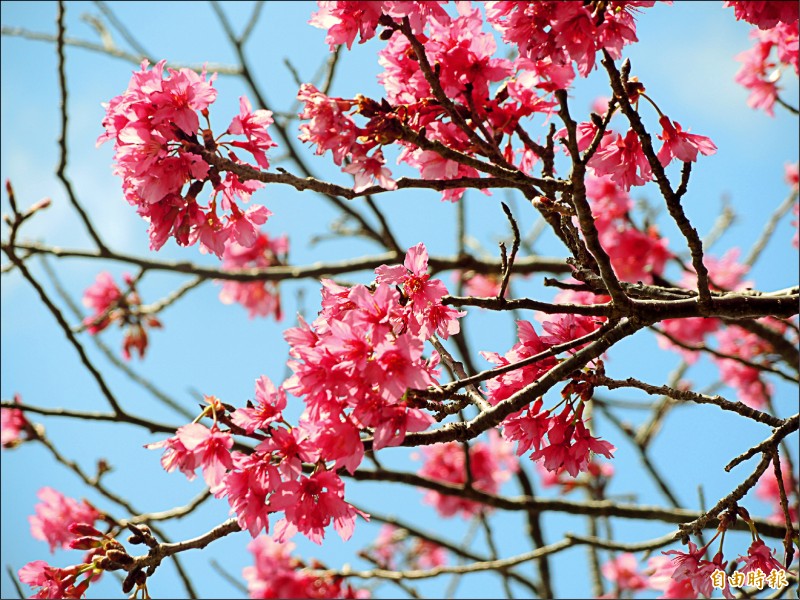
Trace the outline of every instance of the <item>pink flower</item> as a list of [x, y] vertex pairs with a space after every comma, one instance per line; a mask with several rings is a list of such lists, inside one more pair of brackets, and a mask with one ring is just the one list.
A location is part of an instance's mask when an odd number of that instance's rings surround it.
[[354, 175], [355, 179], [353, 191], [359, 193], [371, 186], [374, 180], [381, 187], [388, 190], [394, 190], [398, 187], [396, 183], [391, 177], [391, 171], [385, 167], [385, 161], [382, 151], [379, 149], [374, 152], [372, 156], [367, 156], [360, 147], [355, 147], [359, 150], [354, 150], [351, 163], [343, 167], [342, 171]]
[[[736, 390], [740, 401], [755, 408], [761, 408], [766, 402], [767, 397], [772, 394], [773, 385], [762, 379], [762, 371], [732, 359], [717, 357], [712, 358], [719, 368], [722, 379], [726, 384]], [[740, 357], [749, 361], [763, 360], [773, 349], [758, 336], [735, 326], [729, 326], [717, 332], [718, 349], [721, 353]]]
[[[773, 513], [769, 520], [783, 522], [785, 517], [782, 509], [778, 481], [774, 472], [771, 468], [762, 474], [756, 486], [756, 496], [763, 501], [771, 504], [773, 508]], [[800, 495], [798, 491], [797, 480], [791, 470], [789, 463], [781, 459], [781, 472], [785, 491], [789, 500], [789, 510], [791, 521], [796, 524], [800, 519], [797, 500]]]
[[301, 420], [302, 426], [309, 435], [308, 445], [314, 447], [319, 453], [320, 460], [328, 461], [334, 461], [333, 469], [337, 470], [343, 467], [352, 474], [363, 460], [364, 456], [364, 446], [359, 433], [359, 429], [349, 416], [341, 414], [342, 415], [327, 415], [323, 418]]
[[[486, 382], [487, 396], [488, 401], [493, 405], [511, 396], [537, 379], [557, 364], [553, 357], [547, 357], [531, 365], [505, 373]], [[504, 356], [491, 352], [481, 352], [482, 356], [487, 360], [499, 366], [516, 363], [523, 359], [528, 358], [547, 350], [550, 346], [540, 338], [530, 322], [519, 319], [517, 323], [519, 340]]]
[[97, 520], [102, 518], [102, 514], [85, 500], [79, 502], [62, 494], [50, 487], [42, 487], [37, 494], [41, 501], [35, 508], [35, 515], [29, 517], [32, 537], [48, 542], [52, 553], [56, 547], [66, 548], [70, 542], [75, 536], [68, 531], [69, 526], [74, 523], [87, 523], [92, 524]]
[[79, 570], [84, 565], [77, 565], [65, 568], [52, 567], [42, 560], [28, 563], [17, 571], [18, 576], [21, 582], [35, 588], [40, 588], [31, 598], [63, 598], [76, 599], [83, 598], [92, 579], [91, 574], [79, 584], [75, 585]]
[[330, 51], [334, 50], [336, 45], [346, 44], [349, 51], [356, 36], [360, 34], [360, 43], [364, 43], [375, 35], [378, 20], [382, 13], [380, 2], [343, 1], [329, 1], [319, 0], [318, 5], [320, 10], [312, 15], [309, 24], [315, 27], [329, 30], [325, 40], [330, 46]]
[[243, 576], [248, 584], [248, 591], [251, 598], [277, 599], [328, 598], [370, 598], [368, 590], [354, 589], [341, 577], [318, 577], [308, 573], [302, 560], [291, 555], [296, 545], [290, 542], [279, 542], [267, 536], [259, 536], [246, 547], [254, 556], [254, 565], [243, 568]]
[[654, 275], [662, 275], [668, 259], [673, 256], [668, 247], [668, 240], [660, 236], [655, 226], [651, 226], [646, 233], [618, 221], [618, 225], [610, 227], [600, 231], [600, 241], [609, 255], [614, 270], [618, 277], [624, 281], [652, 283]]
[[114, 322], [118, 322], [121, 327], [125, 327], [122, 350], [123, 357], [128, 361], [131, 356], [131, 350], [136, 350], [142, 359], [148, 346], [147, 328], [161, 328], [161, 322], [154, 316], [144, 314], [140, 311], [141, 299], [136, 291], [134, 279], [127, 273], [122, 276], [129, 290], [123, 294], [109, 273], [102, 272], [98, 274], [96, 282], [86, 290], [83, 299], [84, 305], [95, 310], [95, 314], [85, 318], [82, 322], [90, 334], [95, 335]]
[[[798, 40], [800, 33], [796, 17], [793, 22], [777, 24], [774, 28], [764, 30], [756, 29], [751, 32], [751, 38], [755, 39], [755, 44], [751, 49], [738, 54], [735, 59], [743, 63], [734, 78], [736, 82], [747, 88], [750, 92], [747, 102], [749, 106], [755, 109], [762, 109], [770, 116], [774, 116], [773, 108], [780, 90], [778, 83], [785, 67], [791, 67], [798, 73], [798, 55], [800, 48]], [[776, 48], [777, 62], [772, 56], [772, 48]]]
[[619, 134], [608, 133], [604, 136], [598, 149], [588, 164], [597, 176], [609, 175], [612, 181], [620, 186], [623, 190], [628, 191], [631, 187], [643, 185], [652, 179], [652, 171], [647, 158], [644, 154], [637, 134], [630, 128], [624, 138]]
[[162, 467], [169, 473], [177, 468], [191, 481], [195, 478], [195, 471], [198, 465], [197, 458], [194, 453], [188, 450], [177, 436], [149, 444], [143, 446], [147, 449], [154, 449], [165, 448], [161, 460]]
[[637, 41], [632, 10], [652, 6], [655, 2], [615, 2], [616, 10], [606, 10], [601, 14], [590, 5], [568, 2], [546, 2], [526, 3], [507, 1], [486, 2], [487, 20], [502, 33], [504, 42], [518, 46], [520, 55], [527, 58], [536, 59], [550, 56], [560, 64], [576, 63], [581, 76], [586, 77], [594, 67], [596, 52], [604, 47], [616, 59], [620, 57], [622, 46]]
[[587, 471], [591, 453], [601, 454], [607, 458], [612, 458], [616, 448], [608, 442], [593, 436], [585, 425], [582, 418], [582, 404], [574, 414], [571, 405], [567, 404], [563, 411], [552, 419], [547, 434], [549, 445], [537, 450], [531, 454], [531, 460], [543, 459], [543, 465], [547, 470], [552, 471], [566, 470], [572, 477], [576, 477], [582, 471]]
[[[282, 319], [279, 285], [277, 281], [256, 281], [242, 282], [225, 280], [219, 296], [220, 301], [225, 304], [238, 303], [247, 309], [249, 318], [272, 315], [277, 321]], [[283, 264], [288, 251], [288, 238], [284, 235], [273, 238], [260, 231], [252, 246], [246, 247], [233, 240], [224, 245], [222, 269], [229, 270], [251, 268], [260, 268]]]
[[598, 229], [603, 229], [615, 219], [623, 219], [632, 207], [633, 203], [628, 193], [619, 186], [608, 176], [598, 176], [591, 174], [586, 177], [586, 193], [592, 209], [592, 214], [596, 220]]
[[250, 103], [246, 96], [240, 96], [240, 113], [232, 119], [227, 131], [233, 134], [241, 134], [247, 136], [247, 142], [233, 141], [231, 145], [247, 150], [254, 156], [259, 166], [266, 169], [270, 166], [265, 153], [269, 148], [277, 146], [267, 131], [268, 126], [273, 123], [272, 112], [264, 109], [253, 111]]
[[[698, 594], [708, 597], [712, 595], [713, 587], [711, 576], [716, 569], [724, 570], [726, 562], [722, 562], [722, 554], [718, 553], [712, 561], [705, 560], [706, 547], [698, 549], [694, 543], [689, 541], [689, 553], [674, 550], [662, 552], [665, 556], [676, 555], [671, 559], [675, 569], [671, 577], [677, 582], [688, 582], [693, 590], [693, 598]], [[727, 582], [722, 594], [727, 598], [732, 598]]]
[[[490, 494], [496, 494], [502, 485], [518, 468], [518, 463], [510, 444], [501, 439], [494, 430], [489, 430], [489, 443], [478, 441], [471, 444], [469, 450], [472, 487]], [[466, 466], [463, 445], [457, 442], [422, 447], [425, 463], [418, 473], [422, 476], [435, 480], [462, 486], [466, 481]], [[441, 516], [448, 517], [459, 514], [464, 518], [468, 518], [487, 508], [483, 505], [454, 495], [446, 495], [431, 490], [425, 493], [424, 502], [433, 505]]]
[[231, 416], [232, 422], [242, 428], [248, 433], [252, 433], [257, 429], [267, 430], [272, 422], [282, 420], [282, 410], [286, 407], [286, 396], [282, 387], [277, 389], [267, 376], [261, 376], [256, 382], [256, 400], [259, 406], [251, 408], [241, 408], [234, 411]]
[[638, 570], [638, 562], [635, 556], [631, 553], [620, 553], [613, 559], [603, 564], [601, 569], [604, 577], [615, 584], [615, 590], [619, 593], [623, 591], [635, 591], [645, 589], [648, 587], [647, 581]]
[[271, 455], [260, 451], [247, 455], [235, 451], [231, 454], [232, 468], [224, 477], [222, 483], [214, 492], [217, 497], [226, 496], [231, 507], [231, 512], [236, 513], [239, 526], [254, 538], [262, 531], [269, 529], [269, 515], [273, 510], [268, 503], [268, 497], [281, 484], [281, 477], [277, 467], [271, 463]]
[[550, 411], [541, 412], [543, 401], [539, 399], [526, 409], [524, 416], [521, 411], [516, 416], [512, 414], [503, 421], [503, 437], [510, 442], [519, 441], [516, 452], [518, 456], [533, 448], [534, 453], [540, 449], [544, 437], [551, 425]]
[[456, 282], [462, 277], [464, 284], [464, 293], [469, 296], [480, 297], [495, 297], [499, 294], [501, 283], [496, 275], [487, 275], [471, 272], [464, 274], [456, 270], [453, 274], [453, 278]]
[[94, 315], [84, 318], [84, 323], [91, 334], [95, 334], [106, 328], [118, 315], [111, 315], [111, 309], [116, 308], [123, 295], [110, 273], [104, 271], [98, 274], [95, 282], [84, 291], [83, 305], [94, 310]]
[[380, 530], [378, 536], [373, 544], [375, 550], [372, 554], [382, 568], [397, 570], [400, 564], [407, 564], [408, 569], [429, 569], [447, 564], [447, 555], [444, 548], [430, 541], [410, 536], [405, 530], [399, 529], [391, 525], [383, 525]]
[[375, 451], [384, 447], [401, 445], [407, 432], [419, 432], [427, 429], [436, 421], [431, 415], [420, 410], [400, 405], [382, 407], [377, 423], [373, 423], [375, 427], [373, 447]]
[[384, 341], [376, 346], [374, 352], [374, 360], [366, 367], [365, 372], [367, 379], [381, 385], [380, 393], [384, 399], [391, 402], [399, 400], [409, 388], [418, 389], [424, 389], [433, 383], [427, 372], [419, 367], [422, 357], [423, 345], [422, 341], [407, 335], [399, 336], [396, 341]]
[[723, 7], [733, 7], [736, 20], [744, 20], [759, 27], [759, 29], [765, 30], [773, 28], [779, 23], [790, 24], [797, 21], [800, 15], [797, 3], [793, 2], [773, 1], [724, 1]]
[[[0, 411], [0, 446], [4, 449], [9, 449], [14, 448], [23, 442], [22, 433], [26, 433], [26, 439], [30, 439], [30, 432], [33, 431], [32, 427], [25, 416], [23, 411], [19, 409], [7, 408], [2, 408]], [[21, 398], [19, 394], [14, 394], [14, 402], [19, 404]]]
[[194, 455], [197, 465], [202, 467], [204, 479], [212, 492], [221, 483], [226, 471], [233, 466], [230, 451], [233, 441], [230, 433], [221, 431], [214, 426], [211, 430], [199, 423], [194, 423], [177, 428], [176, 437], [183, 445], [186, 450]]
[[[242, 163], [230, 149], [239, 146], [253, 154], [258, 165], [267, 168], [266, 150], [275, 145], [266, 130], [272, 120], [268, 111], [252, 111], [246, 97], [240, 98], [240, 113], [233, 120], [225, 134], [245, 135], [247, 141], [223, 141], [209, 129], [200, 130], [199, 112], [207, 117], [210, 104], [216, 99], [216, 91], [212, 86], [215, 75], [208, 80], [205, 71], [200, 74], [188, 69], [171, 70], [164, 79], [165, 61], [161, 61], [148, 71], [149, 62], [143, 61], [140, 71], [134, 73], [127, 90], [106, 104], [105, 133], [98, 138], [98, 144], [113, 139], [115, 147], [115, 173], [122, 177], [124, 197], [148, 223], [151, 249], [159, 250], [170, 236], [180, 245], [186, 246], [201, 241], [202, 248], [221, 256], [225, 241], [231, 236], [245, 246], [255, 241], [255, 233], [248, 224], [243, 223], [235, 199], [246, 202], [254, 190], [264, 186], [258, 181], [243, 182], [229, 172], [224, 179], [203, 159], [202, 152], [214, 152], [222, 157], [222, 150], [227, 150], [229, 159], [235, 163]], [[210, 206], [206, 207], [199, 204], [196, 198], [208, 180], [214, 185]], [[268, 215], [263, 208], [251, 210], [245, 221], [263, 223]], [[217, 200], [221, 192], [221, 209], [231, 211], [230, 215], [217, 215]]]
[[658, 120], [663, 129], [662, 133], [658, 136], [664, 143], [657, 156], [662, 165], [665, 166], [670, 163], [673, 157], [685, 162], [696, 162], [698, 152], [704, 155], [711, 155], [716, 153], [717, 147], [708, 137], [684, 132], [679, 123], [670, 121], [669, 117], [663, 116]]
[[335, 164], [340, 165], [356, 143], [357, 131], [355, 123], [344, 111], [351, 109], [354, 102], [328, 97], [311, 84], [303, 84], [298, 92], [297, 99], [304, 103], [304, 109], [299, 115], [300, 119], [309, 121], [300, 125], [301, 134], [297, 138], [304, 142], [309, 142], [317, 146], [316, 154], [321, 155], [331, 149]]
[[648, 587], [655, 590], [660, 590], [665, 593], [658, 598], [673, 599], [694, 599], [699, 596], [689, 579], [683, 579], [677, 580], [672, 577], [676, 569], [675, 563], [669, 558], [665, 556], [657, 556], [648, 559], [648, 569], [644, 572], [650, 574], [647, 583]]
[[763, 573], [768, 574], [774, 569], [779, 570], [784, 570], [784, 566], [773, 557], [774, 550], [766, 546], [761, 539], [757, 539], [750, 545], [746, 556], [739, 556], [736, 561], [744, 561], [744, 563], [738, 570], [746, 574], [746, 573], [760, 569]]
[[322, 470], [315, 473], [308, 477], [303, 476], [297, 481], [284, 481], [269, 500], [273, 510], [285, 510], [286, 519], [276, 525], [276, 539], [281, 542], [298, 530], [315, 543], [321, 544], [324, 534], [324, 530], [333, 520], [334, 528], [345, 542], [350, 538], [354, 530], [356, 513], [368, 520], [367, 515], [344, 501], [344, 484], [335, 472]]

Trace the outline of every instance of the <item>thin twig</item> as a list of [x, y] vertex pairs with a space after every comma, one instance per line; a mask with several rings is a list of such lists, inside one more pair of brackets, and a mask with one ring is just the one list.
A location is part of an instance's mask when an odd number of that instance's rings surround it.
[[81, 218], [89, 234], [100, 251], [107, 251], [106, 247], [85, 211], [75, 196], [70, 180], [66, 177], [67, 159], [68, 155], [67, 146], [68, 112], [68, 94], [65, 70], [65, 54], [64, 47], [65, 25], [64, 21], [65, 15], [65, 5], [64, 0], [58, 1], [57, 23], [58, 33], [57, 37], [58, 77], [60, 96], [60, 121], [61, 127], [58, 142], [60, 150], [60, 158], [57, 170], [57, 175], [63, 185], [74, 208]]
[[773, 236], [776, 227], [781, 219], [792, 207], [798, 198], [798, 191], [794, 190], [774, 211], [765, 225], [760, 236], [754, 244], [742, 264], [747, 266], [752, 267], [758, 259], [769, 241]]
[[517, 252], [520, 246], [520, 233], [519, 228], [507, 204], [501, 201], [501, 205], [506, 216], [510, 223], [514, 237], [513, 238], [512, 249], [510, 254], [505, 262], [504, 271], [502, 274], [502, 281], [500, 289], [496, 297], [502, 301], [509, 283], [510, 278]]
[[[140, 55], [130, 53], [115, 47], [110, 48], [100, 44], [77, 38], [72, 38], [64, 36], [62, 41], [65, 46], [77, 47], [124, 60], [133, 64], [138, 67], [144, 57]], [[178, 70], [182, 68], [186, 68], [200, 73], [205, 67], [209, 72], [213, 72], [223, 75], [241, 76], [241, 70], [236, 67], [216, 63], [190, 64], [170, 62], [165, 66]], [[0, 35], [11, 37], [18, 37], [29, 40], [56, 43], [59, 36], [46, 33], [32, 31], [19, 27], [1, 26]]]

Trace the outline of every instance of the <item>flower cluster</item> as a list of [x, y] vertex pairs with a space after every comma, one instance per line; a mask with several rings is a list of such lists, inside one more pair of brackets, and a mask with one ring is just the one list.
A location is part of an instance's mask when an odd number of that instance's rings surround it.
[[[480, 441], [472, 443], [469, 447], [469, 474], [467, 470], [467, 463], [465, 446], [458, 442], [450, 442], [422, 447], [423, 465], [418, 472], [421, 476], [459, 486], [470, 484], [474, 489], [491, 494], [496, 494], [503, 483], [509, 479], [519, 468], [517, 459], [514, 455], [510, 444], [500, 438], [494, 430], [490, 430], [488, 443]], [[487, 509], [484, 505], [456, 495], [444, 494], [431, 490], [424, 495], [424, 502], [433, 505], [441, 516], [450, 517], [458, 514], [466, 519], [474, 516]]]
[[[592, 452], [611, 458], [615, 448], [609, 443], [591, 435], [583, 419], [584, 403], [591, 398], [593, 389], [590, 370], [587, 374], [576, 373], [561, 393], [566, 403], [561, 413], [556, 414], [556, 408], [543, 411], [543, 399], [539, 398], [526, 408], [512, 413], [501, 423], [505, 440], [518, 442], [517, 454], [521, 455], [531, 449], [531, 460], [543, 459], [544, 468], [555, 474], [566, 470], [574, 479], [580, 472], [589, 470]], [[549, 351], [551, 347], [574, 341], [597, 330], [606, 319], [570, 314], [537, 314], [546, 335], [539, 336], [530, 322], [517, 321], [519, 341], [503, 356], [493, 352], [481, 352], [485, 359], [499, 366], [514, 364], [541, 354], [542, 358], [528, 365], [502, 374], [486, 382], [487, 399], [494, 405], [506, 399], [535, 381], [555, 366], [559, 361]], [[556, 301], [590, 304], [608, 301], [608, 297], [565, 290], [556, 296]], [[579, 349], [580, 344], [570, 351]]]
[[733, 79], [749, 91], [747, 103], [751, 108], [761, 110], [770, 116], [774, 116], [774, 105], [781, 89], [778, 84], [786, 70], [791, 68], [798, 74], [799, 37], [797, 4], [792, 2], [733, 2], [737, 19], [743, 18], [757, 26], [752, 31], [750, 36], [755, 42], [752, 48], [742, 52], [735, 57], [742, 65]]
[[76, 537], [68, 530], [73, 523], [82, 523], [93, 524], [98, 520], [103, 518], [103, 514], [85, 500], [79, 502], [62, 494], [53, 488], [43, 486], [37, 494], [41, 502], [35, 506], [35, 515], [29, 517], [32, 538], [48, 542], [51, 553], [58, 547], [66, 548]]
[[618, 554], [615, 558], [610, 560], [602, 565], [601, 571], [604, 577], [613, 583], [614, 587], [613, 591], [603, 597], [612, 598], [621, 598], [623, 592], [636, 592], [648, 588], [648, 580], [638, 569], [638, 561], [634, 554], [625, 552]]
[[[32, 598], [75, 599], [83, 598], [90, 584], [99, 575], [91, 564], [81, 564], [62, 568], [54, 567], [41, 560], [37, 560], [26, 564], [18, 570], [17, 575], [21, 582], [37, 589]], [[78, 582], [78, 578], [83, 574], [87, 575], [82, 581]]]
[[[481, 11], [464, 3], [457, 4], [458, 16], [452, 18], [436, 2], [386, 2], [380, 3], [320, 2], [321, 10], [311, 19], [311, 24], [328, 29], [328, 43], [352, 43], [358, 31], [363, 41], [373, 36], [379, 23], [387, 27], [382, 38], [389, 41], [379, 53], [379, 61], [385, 70], [378, 77], [386, 92], [386, 100], [379, 103], [361, 96], [351, 99], [327, 97], [308, 83], [302, 87], [298, 98], [305, 103], [300, 139], [316, 145], [318, 155], [331, 149], [335, 163], [350, 162], [342, 169], [355, 176], [355, 191], [362, 191], [374, 181], [389, 190], [395, 187], [379, 146], [395, 142], [403, 148], [398, 160], [414, 167], [427, 179], [453, 179], [480, 175], [475, 168], [441, 156], [438, 152], [422, 148], [408, 137], [423, 129], [426, 137], [466, 154], [487, 154], [486, 145], [477, 146], [465, 130], [451, 119], [427, 81], [409, 36], [423, 47], [427, 61], [435, 68], [443, 93], [454, 101], [459, 110], [481, 124], [495, 139], [495, 154], [503, 146], [503, 158], [526, 169], [536, 160], [527, 147], [516, 152], [508, 139], [504, 145], [500, 140], [505, 135], [511, 136], [521, 118], [539, 112], [549, 114], [555, 103], [538, 95], [553, 91], [552, 80], [561, 76], [530, 60], [514, 62], [494, 56], [498, 48], [493, 36], [483, 30]], [[452, 188], [443, 191], [443, 199], [454, 201], [461, 197], [465, 188]], [[503, 91], [492, 97], [489, 88], [516, 73], [517, 77], [500, 86]], [[349, 113], [351, 109], [370, 121], [360, 128]]]
[[[291, 555], [296, 545], [290, 542], [279, 542], [267, 536], [259, 536], [250, 542], [247, 548], [254, 556], [254, 565], [243, 568], [243, 577], [247, 581], [249, 597], [260, 599], [294, 599], [313, 598], [318, 599], [331, 598], [362, 599], [371, 597], [368, 591], [354, 588], [340, 577], [326, 576], [322, 577], [309, 573], [302, 560]], [[322, 568], [316, 562], [314, 568]]]
[[362, 554], [381, 568], [390, 570], [413, 569], [430, 569], [447, 564], [447, 554], [443, 547], [431, 541], [409, 535], [408, 531], [387, 524], [381, 528], [371, 551], [366, 551]]
[[[435, 383], [438, 354], [426, 360], [422, 355], [425, 340], [436, 334], [445, 338], [458, 332], [458, 311], [440, 304], [447, 288], [427, 273], [427, 250], [420, 243], [408, 251], [404, 265], [378, 267], [376, 285], [345, 288], [327, 280], [323, 282], [322, 310], [311, 326], [301, 319], [300, 326], [286, 331], [294, 375], [277, 388], [266, 376], [256, 381], [255, 402], [233, 411], [213, 396], [206, 396], [208, 405], [200, 416], [214, 416], [211, 429], [196, 421], [178, 428], [175, 436], [145, 447], [163, 450], [162, 465], [167, 471], [179, 470], [192, 480], [198, 467], [215, 497], [226, 497], [242, 529], [248, 530], [254, 538], [269, 527], [269, 515], [280, 511], [285, 515], [275, 526], [275, 540], [282, 542], [299, 531], [318, 544], [331, 523], [345, 541], [352, 535], [357, 514], [368, 517], [344, 501], [344, 484], [336, 471], [342, 467], [353, 473], [365, 455], [361, 432], [372, 432], [373, 449], [400, 444], [406, 433], [425, 430], [434, 418], [407, 402], [407, 390], [425, 388]], [[306, 410], [293, 427], [283, 418], [287, 391], [305, 400]], [[234, 434], [250, 436], [260, 441], [251, 454], [232, 450]], [[303, 463], [315, 465], [310, 475], [304, 470]]]
[[[327, 280], [323, 281], [321, 313], [310, 326], [304, 322], [284, 334], [291, 347], [289, 364], [295, 374], [284, 384], [288, 392], [304, 398], [309, 416], [324, 430], [334, 427], [343, 434], [335, 439], [340, 447], [348, 440], [357, 439], [357, 435], [343, 435], [345, 431], [371, 428], [374, 433], [373, 449], [401, 444], [407, 431], [414, 432], [426, 429], [433, 421], [432, 416], [406, 403], [407, 389], [424, 389], [435, 383], [438, 353], [426, 360], [423, 356], [424, 341], [435, 334], [445, 338], [459, 331], [458, 318], [462, 313], [441, 304], [441, 299], [447, 292], [444, 284], [427, 273], [428, 254], [422, 243], [408, 250], [404, 265], [377, 267], [377, 283], [371, 289], [362, 285], [346, 288]], [[359, 445], [349, 450], [340, 448], [335, 451], [344, 460], [363, 451]]]
[[[129, 571], [122, 584], [122, 591], [128, 593], [136, 584], [145, 590], [144, 598], [148, 598], [146, 591], [146, 576], [139, 567], [134, 567], [134, 558], [129, 555], [122, 544], [111, 535], [102, 533], [89, 523], [73, 522], [65, 529], [72, 537], [67, 547], [74, 549], [87, 551], [82, 563], [64, 568], [53, 567], [42, 561], [35, 561], [27, 564], [18, 571], [20, 581], [34, 587], [40, 588], [32, 598], [83, 598], [90, 584], [99, 579], [104, 571], [115, 571], [124, 569]], [[81, 582], [76, 581], [82, 575], [86, 576]], [[136, 543], [136, 536], [132, 536], [131, 542]]]
[[[781, 503], [779, 483], [774, 471], [769, 468], [760, 478], [756, 487], [756, 496], [763, 501], [772, 505], [773, 513], [769, 520], [784, 523], [785, 517]], [[781, 460], [781, 471], [783, 487], [787, 497], [790, 520], [796, 524], [800, 521], [800, 486], [798, 486], [798, 479], [792, 471], [791, 466], [787, 460]]]
[[[391, 172], [385, 166], [385, 160], [378, 141], [363, 135], [348, 111], [359, 104], [359, 100], [350, 100], [329, 97], [310, 84], [303, 84], [298, 92], [297, 99], [304, 103], [304, 109], [299, 115], [302, 120], [309, 121], [300, 125], [300, 140], [316, 146], [316, 154], [321, 155], [331, 149], [334, 162], [342, 167], [343, 172], [352, 174], [355, 178], [354, 187], [355, 193], [363, 191], [372, 185], [373, 180], [385, 189], [396, 189], [396, 183], [391, 177]], [[367, 154], [374, 149], [372, 155]]]
[[[650, 558], [646, 569], [640, 572], [634, 554], [625, 553], [604, 564], [602, 568], [603, 575], [614, 584], [614, 589], [601, 597], [610, 598], [621, 597], [625, 593], [650, 589], [664, 592], [659, 598], [688, 598], [711, 597], [715, 589], [719, 589], [725, 598], [734, 598], [730, 588], [755, 585], [760, 590], [766, 580], [775, 589], [785, 586], [787, 573], [784, 567], [774, 556], [774, 550], [768, 547], [759, 537], [754, 524], [745, 509], [739, 507], [720, 516], [720, 525], [717, 532], [709, 542], [699, 548], [691, 541], [688, 542], [688, 551], [672, 550], [662, 552], [662, 556]], [[710, 546], [729, 526], [739, 516], [749, 524], [753, 540], [745, 555], [738, 556], [731, 564], [727, 572], [721, 544], [719, 550], [711, 559], [707, 558]]]
[[727, 0], [722, 4], [727, 8], [733, 7], [736, 20], [743, 20], [754, 25], [763, 30], [769, 30], [780, 24], [790, 24], [797, 21], [800, 16], [800, 8], [795, 2], [769, 1], [747, 1], [737, 0], [731, 1]]
[[[249, 247], [244, 246], [235, 241], [228, 242], [223, 253], [222, 270], [232, 270], [250, 268], [261, 268], [285, 264], [288, 251], [288, 238], [284, 235], [271, 239], [266, 233], [259, 232], [253, 245]], [[277, 320], [281, 320], [282, 316], [278, 281], [254, 281], [242, 282], [226, 280], [218, 297], [223, 304], [238, 303], [248, 310], [249, 317], [272, 315]]]
[[531, 3], [521, 3], [509, 1], [495, 1], [486, 4], [487, 19], [501, 34], [505, 42], [519, 49], [520, 55], [532, 61], [549, 59], [553, 64], [571, 69], [574, 61], [581, 76], [586, 77], [594, 69], [596, 52], [605, 48], [614, 59], [620, 58], [623, 46], [638, 41], [633, 13], [639, 9], [653, 6], [655, 1], [616, 1], [604, 3], [578, 3], [551, 1]]
[[142, 311], [141, 300], [135, 286], [136, 282], [128, 273], [122, 275], [128, 291], [123, 292], [114, 281], [110, 273], [100, 272], [94, 283], [85, 290], [82, 303], [94, 313], [83, 320], [83, 325], [91, 335], [95, 335], [115, 322], [125, 329], [122, 350], [123, 357], [128, 361], [131, 356], [131, 350], [137, 351], [140, 358], [143, 358], [149, 342], [147, 328], [161, 328], [161, 323], [156, 317]]
[[[269, 167], [265, 152], [275, 145], [266, 129], [272, 122], [271, 112], [264, 110], [253, 111], [246, 97], [240, 98], [240, 113], [234, 117], [225, 133], [245, 137], [246, 141], [219, 142], [209, 127], [201, 128], [199, 114], [208, 122], [208, 107], [215, 101], [217, 93], [213, 87], [214, 75], [208, 81], [205, 72], [199, 74], [189, 69], [176, 70], [165, 67], [166, 61], [160, 61], [150, 70], [148, 61], [143, 61], [140, 71], [134, 72], [126, 91], [108, 102], [103, 125], [106, 131], [98, 139], [98, 145], [111, 140], [115, 147], [115, 173], [122, 177], [125, 198], [149, 224], [150, 247], [158, 251], [171, 236], [182, 246], [192, 245], [199, 241], [204, 249], [221, 256], [228, 238], [249, 247], [256, 241], [258, 228], [271, 214], [261, 205], [242, 210], [236, 200], [247, 202], [252, 193], [264, 184], [254, 180], [243, 180], [229, 170], [223, 175], [215, 164], [223, 148], [228, 149], [228, 163], [247, 165], [234, 154], [232, 147], [240, 148], [250, 153], [259, 167]], [[208, 207], [200, 205], [197, 198], [207, 181], [214, 187]], [[219, 215], [218, 209], [229, 212]]]

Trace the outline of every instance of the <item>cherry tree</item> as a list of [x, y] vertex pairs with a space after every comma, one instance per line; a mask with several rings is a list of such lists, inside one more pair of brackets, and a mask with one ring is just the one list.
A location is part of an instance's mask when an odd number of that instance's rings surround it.
[[[702, 8], [711, 23], [748, 32], [751, 46], [693, 47], [675, 31], [673, 47], [661, 47], [646, 25], [667, 14], [688, 26], [701, 10], [689, 3], [623, 2], [358, 2], [211, 4], [195, 16], [191, 5], [165, 3], [183, 23], [136, 14], [136, 5], [53, 3], [51, 33], [26, 27], [24, 3], [3, 4], [4, 129], [29, 121], [25, 98], [41, 93], [5, 74], [22, 66], [54, 90], [46, 134], [3, 139], [4, 218], [3, 251], [3, 592], [44, 598], [250, 595], [255, 598], [486, 597], [787, 597], [798, 581], [798, 425], [797, 134], [798, 4], [794, 2], [722, 2]], [[705, 61], [731, 69], [728, 89], [692, 75]], [[727, 106], [744, 117], [718, 136], [703, 126]], [[648, 71], [646, 57], [679, 56], [684, 43], [692, 62]], [[56, 162], [55, 178], [44, 177], [48, 151]]]

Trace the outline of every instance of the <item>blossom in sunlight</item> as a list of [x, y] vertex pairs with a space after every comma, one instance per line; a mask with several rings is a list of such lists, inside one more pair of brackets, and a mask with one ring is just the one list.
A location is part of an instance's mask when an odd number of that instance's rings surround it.
[[324, 529], [333, 521], [334, 528], [345, 541], [349, 540], [354, 530], [356, 515], [359, 514], [367, 520], [369, 516], [344, 501], [344, 485], [338, 475], [330, 471], [320, 471], [308, 477], [302, 477], [296, 481], [286, 481], [281, 484], [270, 499], [272, 509], [285, 511], [285, 519], [276, 525], [276, 540], [283, 541], [298, 530], [315, 543], [321, 544], [324, 536]]
[[657, 156], [663, 166], [669, 164], [673, 158], [686, 162], [696, 162], [697, 154], [710, 155], [716, 153], [717, 147], [708, 137], [690, 133], [683, 131], [680, 124], [672, 121], [667, 116], [663, 116], [658, 120], [663, 129], [659, 137], [664, 143]]
[[42, 487], [37, 494], [40, 501], [35, 507], [35, 514], [29, 517], [32, 537], [48, 542], [51, 553], [58, 547], [66, 548], [75, 536], [69, 532], [69, 526], [75, 523], [85, 523], [92, 524], [97, 520], [102, 518], [102, 514], [85, 500], [79, 501], [64, 495], [50, 487]]

